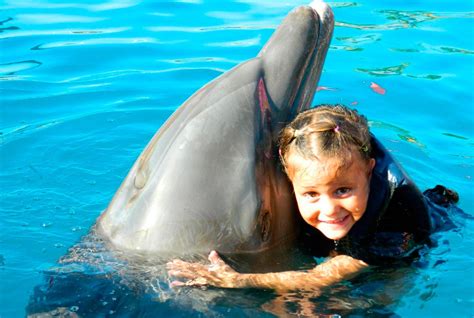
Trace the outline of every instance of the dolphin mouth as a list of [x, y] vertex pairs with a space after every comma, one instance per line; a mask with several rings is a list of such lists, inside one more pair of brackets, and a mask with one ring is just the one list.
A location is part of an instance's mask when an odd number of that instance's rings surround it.
[[312, 7], [320, 16], [320, 18], [324, 19], [324, 14], [328, 14], [329, 10], [329, 5], [323, 1], [321, 0], [313, 0], [308, 6]]
[[[332, 35], [334, 24], [334, 18], [331, 8], [323, 2], [315, 1], [309, 6], [302, 6], [292, 10], [275, 31], [258, 55], [262, 61], [263, 75], [268, 96], [270, 97], [272, 108], [288, 121], [292, 120], [298, 113], [309, 108], [315, 94], [317, 83], [320, 77]], [[279, 131], [282, 127], [278, 125], [274, 131]]]
[[328, 4], [320, 0], [315, 0], [308, 5], [318, 17], [318, 23], [319, 22], [317, 35], [308, 63], [308, 67], [305, 67], [302, 81], [296, 96], [295, 102], [292, 108], [294, 112], [292, 117], [300, 112], [309, 108], [314, 96], [322, 71], [326, 55], [332, 36], [334, 25], [334, 18], [333, 13]]

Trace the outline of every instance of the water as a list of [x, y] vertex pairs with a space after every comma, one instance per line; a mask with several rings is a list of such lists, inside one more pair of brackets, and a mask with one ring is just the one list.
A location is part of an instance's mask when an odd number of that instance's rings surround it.
[[[0, 4], [0, 136], [1, 140], [0, 269], [0, 317], [21, 317], [34, 287], [43, 282], [43, 270], [51, 268], [85, 234], [108, 203], [134, 161], [154, 133], [172, 112], [198, 88], [242, 61], [255, 56], [284, 16], [295, 6], [307, 3], [303, 1], [280, 2], [248, 0], [234, 1], [143, 1], [138, 0], [108, 1], [2, 0]], [[461, 197], [460, 207], [473, 214], [474, 141], [473, 65], [473, 1], [454, 0], [434, 1], [421, 0], [412, 2], [388, 1], [331, 2], [336, 18], [335, 32], [319, 85], [325, 87], [316, 94], [315, 103], [345, 103], [358, 109], [370, 119], [372, 130], [401, 162], [422, 190], [440, 183], [456, 189]], [[467, 317], [474, 315], [473, 221], [459, 220], [461, 230], [437, 234], [440, 245], [431, 251], [427, 266], [413, 274], [392, 276], [385, 286], [372, 276], [367, 284], [337, 287], [318, 298], [308, 298], [316, 307], [327, 310], [334, 307], [364, 308], [364, 304], [377, 301], [377, 293], [394, 296], [383, 310], [372, 311], [372, 315], [383, 315], [384, 310], [405, 317], [444, 317], [448, 315]], [[250, 294], [255, 303], [224, 302], [219, 312], [223, 314], [245, 314], [232, 309], [240, 306], [255, 315], [266, 316], [261, 306], [270, 295]], [[294, 313], [301, 309], [303, 295], [288, 295], [283, 301], [287, 311]], [[161, 304], [150, 300], [142, 313]], [[243, 295], [230, 293], [225, 297], [238, 299]]]

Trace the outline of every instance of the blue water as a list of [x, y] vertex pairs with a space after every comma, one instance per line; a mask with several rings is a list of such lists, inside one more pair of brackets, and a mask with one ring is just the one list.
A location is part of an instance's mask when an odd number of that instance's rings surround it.
[[[106, 1], [0, 0], [0, 175], [0, 317], [22, 317], [34, 287], [42, 283], [44, 271], [55, 265], [59, 258], [86, 233], [106, 206], [138, 155], [155, 132], [175, 109], [198, 88], [240, 62], [255, 56], [284, 16], [294, 7], [308, 2], [298, 0], [277, 2], [265, 0], [215, 1], [187, 0], [176, 1], [114, 0]], [[316, 94], [315, 103], [343, 103], [355, 107], [369, 118], [372, 130], [400, 161], [422, 190], [440, 183], [455, 189], [460, 193], [460, 205], [467, 213], [474, 214], [474, 102], [473, 97], [474, 3], [466, 0], [368, 1], [331, 2], [336, 17], [336, 28], [319, 85], [326, 88]], [[411, 287], [393, 299], [387, 307], [395, 314], [404, 317], [472, 317], [474, 313], [474, 224], [468, 220], [457, 220], [462, 229], [436, 235], [440, 244], [430, 252], [428, 265], [411, 278]], [[402, 289], [404, 282], [395, 279], [383, 286], [369, 287], [386, 291]], [[362, 300], [346, 297], [345, 306], [358, 306]], [[328, 307], [338, 300], [327, 296], [320, 307]], [[386, 90], [384, 94], [377, 93], [370, 87], [374, 83]]]

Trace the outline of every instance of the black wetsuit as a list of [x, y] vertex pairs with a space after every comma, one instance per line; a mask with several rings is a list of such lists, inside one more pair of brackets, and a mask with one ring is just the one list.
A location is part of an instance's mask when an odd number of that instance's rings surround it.
[[431, 245], [430, 235], [444, 225], [453, 225], [445, 211], [457, 201], [457, 194], [441, 186], [421, 193], [402, 168], [379, 141], [373, 136], [372, 141], [372, 156], [376, 161], [371, 178], [369, 199], [367, 208], [361, 219], [356, 222], [346, 237], [338, 241], [332, 242], [318, 234], [317, 243], [313, 233], [312, 237], [313, 243], [323, 247], [323, 254], [335, 249], [338, 254], [350, 255], [355, 258], [363, 260], [370, 264], [390, 263], [396, 260], [410, 260], [417, 256], [417, 252], [422, 247]]

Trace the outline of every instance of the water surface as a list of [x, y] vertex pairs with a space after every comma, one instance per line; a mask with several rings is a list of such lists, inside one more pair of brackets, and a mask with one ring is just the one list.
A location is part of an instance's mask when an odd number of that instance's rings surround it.
[[[232, 1], [147, 1], [143, 0], [107, 1], [3, 0], [0, 4], [0, 234], [0, 317], [21, 317], [34, 287], [42, 283], [44, 270], [51, 268], [85, 234], [108, 203], [136, 158], [156, 131], [174, 110], [198, 88], [244, 60], [254, 57], [286, 14], [304, 1], [279, 2], [250, 0]], [[342, 103], [353, 106], [369, 118], [372, 130], [400, 161], [422, 190], [440, 183], [456, 189], [461, 197], [460, 207], [473, 214], [474, 141], [473, 60], [473, 5], [471, 1], [453, 0], [434, 1], [421, 0], [416, 2], [384, 1], [330, 2], [335, 12], [336, 28], [314, 103]], [[341, 301], [353, 309], [377, 301], [377, 291], [387, 294], [405, 288], [382, 310], [371, 312], [376, 316], [386, 312], [405, 317], [443, 317], [451, 315], [470, 318], [474, 313], [473, 221], [459, 220], [461, 230], [438, 234], [440, 245], [427, 256], [427, 265], [408, 279], [392, 277], [386, 285], [373, 276], [367, 284], [347, 286], [309, 300], [320, 309], [341, 308]], [[273, 296], [257, 294], [248, 296], [256, 303], [224, 302], [217, 312], [223, 315], [234, 307], [246, 308], [256, 315], [266, 316], [260, 305]], [[287, 311], [297, 313], [300, 295], [284, 299]], [[246, 298], [230, 292], [226, 298]], [[144, 308], [150, 309], [154, 303], [150, 300]]]

